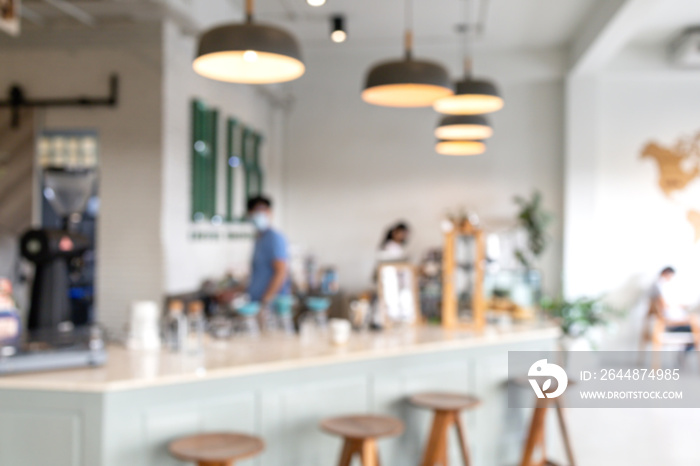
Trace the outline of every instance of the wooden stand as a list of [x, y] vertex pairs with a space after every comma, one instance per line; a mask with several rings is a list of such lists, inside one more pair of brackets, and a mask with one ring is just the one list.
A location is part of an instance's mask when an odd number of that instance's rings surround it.
[[[449, 231], [445, 233], [443, 253], [443, 274], [442, 325], [446, 328], [466, 328], [480, 331], [485, 325], [485, 302], [483, 294], [484, 265], [485, 261], [485, 236], [483, 231], [465, 220], [462, 224], [456, 225]], [[471, 322], [460, 322], [458, 316], [458, 297], [455, 290], [455, 272], [459, 265], [456, 257], [457, 247], [456, 242], [460, 236], [471, 236], [474, 240], [474, 281], [472, 291], [471, 307], [473, 316]]]
[[[567, 429], [563, 415], [563, 409], [559, 400], [546, 398], [544, 399], [538, 399], [533, 415], [521, 463], [521, 466], [545, 466], [549, 465], [553, 466], [556, 464], [546, 459], [545, 439], [546, 435], [545, 425], [546, 417], [549, 406], [553, 403], [556, 411], [559, 425], [568, 461], [570, 466], [575, 466], [575, 462]], [[535, 459], [536, 451], [539, 451], [539, 459]]]

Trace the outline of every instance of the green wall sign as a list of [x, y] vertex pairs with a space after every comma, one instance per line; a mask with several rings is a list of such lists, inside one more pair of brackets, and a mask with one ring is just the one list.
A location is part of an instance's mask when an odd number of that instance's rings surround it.
[[[262, 194], [264, 186], [264, 174], [260, 159], [260, 151], [263, 140], [262, 135], [230, 116], [226, 121], [226, 138], [225, 151], [220, 154], [218, 140], [219, 117], [217, 108], [208, 107], [202, 100], [193, 100], [192, 105], [192, 135], [191, 170], [192, 174], [191, 219], [194, 223], [210, 222], [214, 224], [245, 222], [245, 212], [236, 210], [237, 206], [246, 204], [247, 199]], [[218, 210], [217, 199], [217, 167], [220, 162], [225, 168], [225, 201], [223, 214]], [[237, 181], [243, 180], [244, 186], [237, 186]], [[240, 195], [244, 197], [243, 202], [237, 202]]]

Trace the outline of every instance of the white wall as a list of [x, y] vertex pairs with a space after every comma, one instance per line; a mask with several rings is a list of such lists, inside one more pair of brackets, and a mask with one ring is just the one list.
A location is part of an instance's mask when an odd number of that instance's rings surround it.
[[[592, 78], [577, 78], [570, 83], [567, 164], [567, 220], [565, 236], [565, 279], [567, 295], [607, 295], [612, 303], [631, 313], [622, 328], [622, 344], [632, 344], [637, 340], [640, 320], [647, 307], [646, 291], [662, 267], [671, 265], [678, 269], [678, 283], [688, 303], [698, 303], [697, 278], [700, 274], [700, 243], [694, 242], [694, 232], [686, 217], [688, 208], [700, 209], [700, 179], [669, 200], [658, 185], [659, 176], [658, 167], [653, 160], [640, 158], [644, 146], [651, 141], [671, 148], [682, 137], [694, 136], [700, 129], [700, 85], [697, 72], [670, 69], [659, 52], [630, 50], [614, 65]], [[686, 167], [691, 169], [697, 158]]]
[[[0, 54], [4, 65], [0, 71], [0, 90], [17, 81], [26, 87], [29, 97], [51, 96], [102, 95], [106, 93], [108, 75], [114, 71], [120, 75], [120, 100], [118, 108], [68, 109], [49, 109], [40, 113], [39, 122], [46, 128], [98, 128], [100, 135], [100, 180], [101, 214], [99, 222], [97, 299], [98, 319], [111, 329], [121, 330], [128, 319], [127, 308], [132, 301], [146, 299], [160, 301], [165, 293], [195, 290], [204, 278], [218, 278], [231, 268], [240, 274], [247, 271], [252, 240], [193, 241], [191, 231], [245, 231], [247, 227], [192, 226], [190, 208], [190, 103], [193, 98], [201, 98], [220, 109], [220, 146], [222, 157], [225, 146], [224, 119], [230, 115], [263, 134], [262, 158], [265, 174], [266, 191], [277, 198], [279, 218], [283, 211], [281, 171], [284, 129], [284, 106], [279, 103], [281, 89], [273, 87], [260, 88], [214, 82], [197, 76], [191, 68], [196, 38], [181, 33], [173, 23], [166, 21], [162, 23], [103, 25], [97, 29], [84, 28], [52, 29], [24, 34], [21, 40], [1, 39], [4, 49]], [[219, 165], [220, 211], [224, 212], [223, 187], [224, 167]]]
[[99, 320], [112, 328], [122, 328], [128, 303], [136, 299], [159, 299], [162, 291], [162, 254], [160, 244], [161, 163], [160, 114], [161, 102], [160, 85], [161, 79], [160, 26], [154, 24], [69, 30], [42, 30], [34, 34], [25, 33], [21, 40], [4, 39], [0, 56], [0, 88], [3, 92], [12, 83], [20, 83], [30, 97], [73, 97], [77, 95], [103, 95], [107, 93], [109, 73], [115, 72], [120, 75], [121, 94], [118, 108], [63, 109], [53, 108], [39, 112], [40, 124], [49, 129], [72, 128], [98, 128], [100, 136], [100, 189], [101, 207], [97, 239], [98, 257], [97, 306]]
[[[254, 86], [216, 82], [196, 75], [191, 65], [195, 52], [195, 38], [184, 34], [172, 22], [165, 22], [163, 33], [164, 53], [163, 120], [162, 135], [164, 148], [162, 226], [161, 238], [164, 248], [164, 278], [166, 293], [194, 291], [205, 278], [220, 278], [228, 269], [239, 275], [247, 273], [252, 244], [251, 239], [192, 240], [192, 231], [250, 232], [250, 228], [244, 225], [229, 226], [193, 225], [191, 221], [191, 122], [190, 107], [192, 99], [198, 98], [219, 109], [219, 147], [218, 186], [223, 190], [224, 183], [225, 119], [230, 116], [263, 134], [262, 158], [265, 171], [265, 190], [275, 197], [281, 213], [282, 202], [279, 190], [282, 139], [283, 133], [283, 110], [272, 104], [266, 93], [275, 93], [276, 89], [259, 89]], [[224, 198], [221, 194], [217, 207], [220, 213], [225, 213]]]
[[[528, 195], [535, 189], [542, 190], [547, 208], [555, 213], [558, 220], [552, 232], [555, 239], [543, 261], [547, 289], [556, 291], [559, 285], [562, 206], [563, 101], [562, 56], [553, 52], [490, 53], [477, 56], [477, 74], [487, 75], [498, 81], [507, 106], [492, 117], [495, 133], [484, 155], [462, 158], [445, 157], [435, 154], [433, 131], [439, 117], [432, 109], [390, 109], [371, 106], [361, 100], [360, 95], [365, 73], [374, 61], [398, 55], [398, 43], [396, 48], [353, 48], [344, 46], [306, 50], [307, 74], [293, 84], [295, 104], [290, 115], [289, 146], [285, 167], [286, 197], [285, 227], [291, 240], [316, 254], [321, 263], [338, 265], [342, 285], [349, 291], [361, 290], [369, 285], [377, 247], [385, 228], [398, 219], [407, 220], [413, 227], [410, 250], [415, 260], [428, 249], [443, 244], [438, 222], [449, 212], [455, 212], [461, 207], [476, 210], [487, 227], [496, 228], [513, 221], [516, 212], [513, 195]], [[435, 47], [419, 49], [419, 53], [457, 66], [457, 50]]]

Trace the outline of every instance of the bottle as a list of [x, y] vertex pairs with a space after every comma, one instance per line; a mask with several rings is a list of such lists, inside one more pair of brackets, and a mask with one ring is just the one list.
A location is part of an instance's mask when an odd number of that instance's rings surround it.
[[258, 315], [260, 311], [260, 303], [258, 302], [250, 301], [246, 299], [242, 299], [235, 304], [236, 309], [240, 317], [239, 331], [243, 334], [250, 337], [257, 337], [260, 333], [260, 329], [258, 321]]
[[205, 327], [204, 312], [204, 307], [202, 301], [193, 301], [189, 303], [187, 311], [187, 326], [186, 349], [187, 353], [196, 354], [202, 352], [203, 348]]
[[168, 306], [165, 323], [165, 334], [166, 344], [169, 350], [176, 352], [183, 350], [187, 335], [187, 323], [184, 312], [184, 303], [180, 300], [171, 300], [168, 304]]
[[277, 321], [277, 328], [284, 333], [288, 335], [294, 334], [295, 331], [292, 313], [292, 308], [294, 304], [294, 298], [291, 296], [284, 295], [286, 296], [278, 296], [275, 300], [274, 304]]

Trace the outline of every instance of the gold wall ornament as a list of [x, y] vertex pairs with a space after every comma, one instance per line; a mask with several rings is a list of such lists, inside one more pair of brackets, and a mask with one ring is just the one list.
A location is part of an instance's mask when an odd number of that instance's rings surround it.
[[686, 210], [686, 219], [693, 229], [695, 243], [700, 242], [700, 204], [694, 205], [689, 205], [676, 196], [690, 187], [695, 182], [700, 181], [700, 131], [693, 136], [688, 138], [681, 138], [672, 146], [665, 146], [653, 141], [646, 144], [641, 152], [640, 158], [653, 160], [657, 166], [658, 172], [657, 184], [665, 197], [681, 205]]

